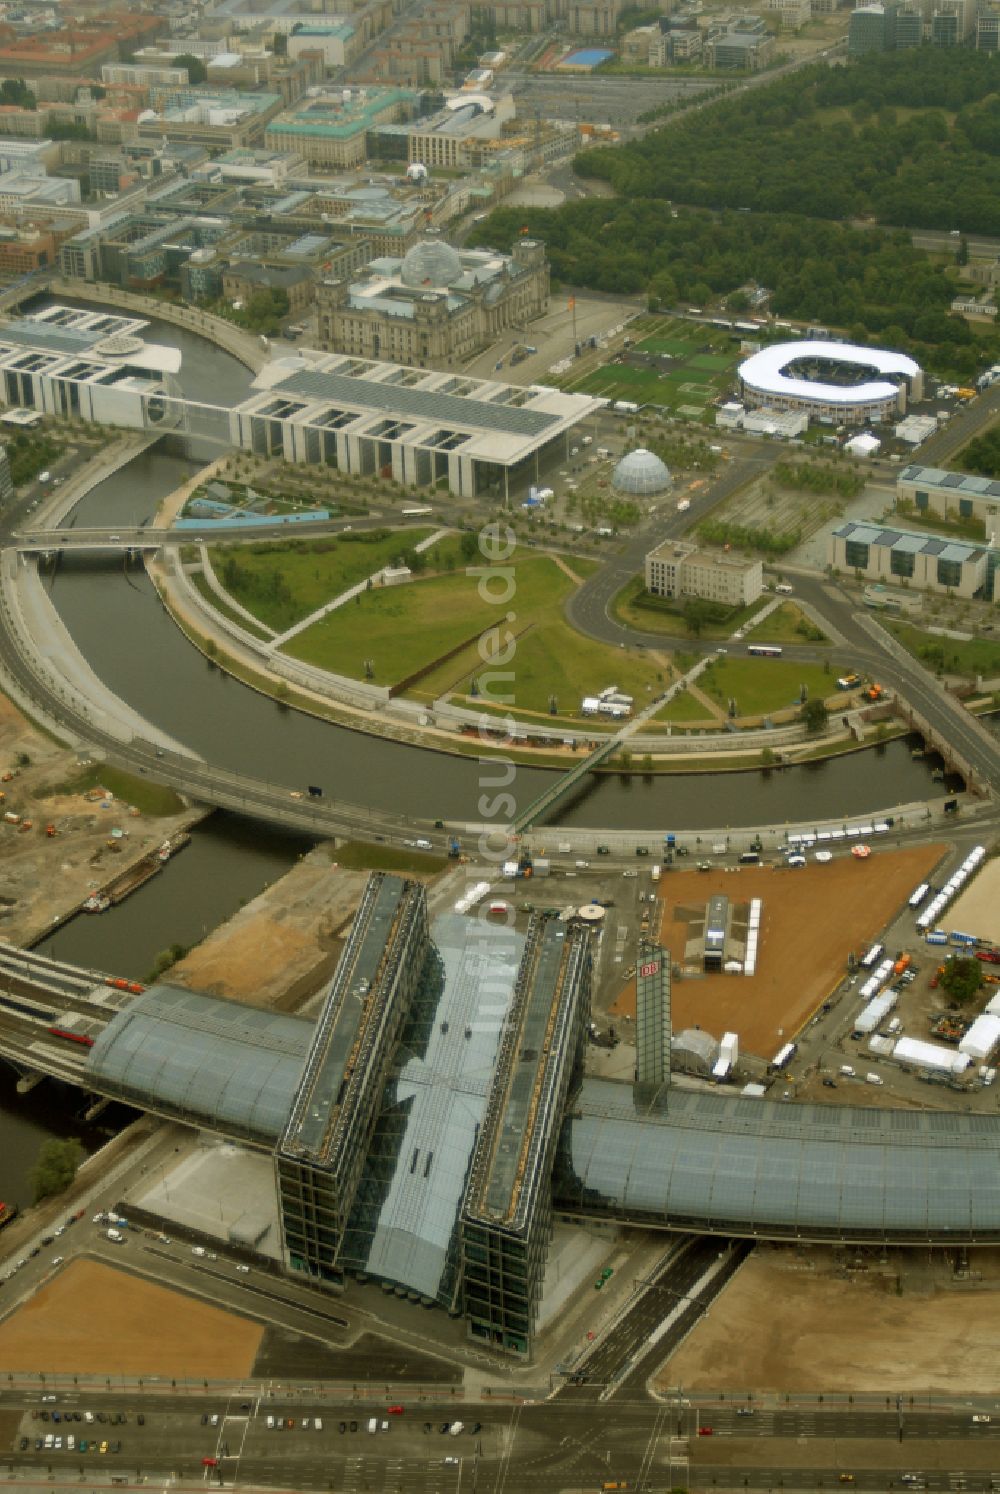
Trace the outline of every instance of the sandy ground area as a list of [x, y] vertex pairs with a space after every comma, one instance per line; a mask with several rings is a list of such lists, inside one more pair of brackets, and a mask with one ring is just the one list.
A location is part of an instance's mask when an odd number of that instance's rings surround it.
[[[752, 1388], [756, 1391], [940, 1393], [1000, 1393], [1000, 1361], [995, 1348], [1000, 1326], [1000, 1292], [996, 1252], [983, 1252], [986, 1281], [953, 1282], [950, 1265], [941, 1253], [930, 1266], [899, 1253], [881, 1272], [838, 1274], [830, 1251], [793, 1253], [759, 1247], [657, 1377], [659, 1388], [682, 1386], [689, 1391]], [[898, 1296], [895, 1264], [902, 1268], [902, 1294]]]
[[[763, 905], [756, 975], [718, 975], [674, 980], [672, 988], [672, 1025], [675, 1032], [697, 1025], [719, 1039], [726, 1030], [738, 1032], [742, 1049], [767, 1060], [803, 1026], [842, 975], [850, 950], [861, 952], [872, 941], [943, 853], [940, 845], [874, 853], [867, 862], [843, 855], [828, 863], [787, 870], [766, 867], [672, 873], [663, 877], [658, 889], [663, 912], [660, 936], [674, 962], [683, 961], [687, 924], [676, 911], [705, 902], [712, 893], [726, 893], [734, 903], [761, 897]], [[611, 1008], [612, 1016], [635, 1016], [635, 982], [633, 978]]]
[[0, 1326], [0, 1362], [7, 1371], [126, 1375], [156, 1374], [171, 1377], [240, 1378], [250, 1376], [263, 1334], [263, 1328], [240, 1317], [94, 1261], [83, 1259], [73, 1262]]
[[339, 936], [353, 916], [368, 874], [332, 866], [327, 849], [319, 847], [307, 854], [289, 873], [239, 911], [170, 971], [170, 982], [211, 994], [234, 998], [253, 1005], [297, 1011], [331, 974], [342, 947]]
[[982, 867], [950, 909], [941, 917], [941, 926], [969, 933], [1000, 944], [1000, 859], [985, 861]]
[[[33, 821], [29, 832], [0, 819], [0, 939], [20, 945], [30, 943], [76, 908], [95, 890], [172, 834], [201, 817], [200, 812], [186, 811], [167, 817], [131, 816], [126, 805], [115, 801], [108, 810], [86, 800], [82, 794], [62, 795], [46, 792], [46, 787], [72, 781], [79, 773], [76, 755], [34, 729], [6, 697], [0, 695], [0, 772], [16, 771], [14, 777], [0, 785], [6, 797], [0, 808]], [[113, 827], [125, 832], [117, 853], [107, 844]], [[16, 769], [18, 753], [26, 754], [31, 763]], [[45, 828], [52, 823], [58, 835], [47, 838]]]

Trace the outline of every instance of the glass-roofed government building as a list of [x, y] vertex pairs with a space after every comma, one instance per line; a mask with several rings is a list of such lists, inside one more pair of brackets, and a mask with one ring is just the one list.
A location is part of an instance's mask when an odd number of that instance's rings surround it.
[[451, 911], [430, 920], [422, 884], [380, 872], [371, 876], [315, 1021], [163, 985], [148, 989], [112, 1016], [89, 1050], [82, 1084], [226, 1140], [223, 1166], [235, 1173], [244, 1158], [267, 1180], [275, 1236], [270, 1265], [329, 1293], [367, 1279], [418, 1303], [463, 1315], [471, 1337], [502, 1352], [529, 1358], [538, 1323], [553, 1221], [579, 1219], [733, 1237], [906, 1245], [972, 1244], [1000, 1241], [1000, 1116], [771, 1102], [671, 1084], [670, 959], [659, 946], [644, 946], [640, 963], [635, 1082], [583, 1077], [583, 1057], [590, 1012], [593, 935], [582, 921], [534, 913], [525, 932]]
[[323, 467], [331, 471], [392, 480], [408, 488], [444, 489], [461, 498], [508, 498], [538, 483], [542, 473], [567, 459], [581, 423], [606, 406], [607, 400], [542, 384], [516, 385], [498, 375], [485, 379], [358, 356], [307, 349], [272, 358], [257, 372], [250, 395], [233, 407], [186, 399], [181, 392], [179, 351], [145, 341], [143, 320], [58, 305], [0, 322], [0, 400], [8, 404], [124, 428], [175, 431], [270, 458]]

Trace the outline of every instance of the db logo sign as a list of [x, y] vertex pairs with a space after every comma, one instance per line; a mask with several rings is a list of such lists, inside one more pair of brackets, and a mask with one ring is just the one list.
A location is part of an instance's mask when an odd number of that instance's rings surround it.
[[641, 977], [647, 977], [655, 975], [660, 970], [660, 962], [657, 960], [641, 965], [639, 973]]

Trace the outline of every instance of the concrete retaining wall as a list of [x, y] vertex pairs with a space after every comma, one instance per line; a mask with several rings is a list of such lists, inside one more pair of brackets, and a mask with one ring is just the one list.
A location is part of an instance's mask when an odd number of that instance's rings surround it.
[[183, 327], [215, 343], [257, 373], [273, 354], [273, 349], [262, 345], [259, 339], [223, 319], [192, 307], [151, 298], [102, 283], [98, 285], [83, 281], [60, 279], [51, 282], [49, 289], [55, 297], [64, 296], [130, 311], [139, 316], [154, 317]]

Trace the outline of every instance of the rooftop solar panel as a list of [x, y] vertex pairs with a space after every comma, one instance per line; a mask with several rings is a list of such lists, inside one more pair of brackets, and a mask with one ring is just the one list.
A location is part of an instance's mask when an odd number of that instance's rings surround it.
[[0, 329], [0, 341], [23, 346], [43, 348], [53, 351], [77, 354], [89, 351], [103, 334], [63, 327], [56, 327], [33, 321], [8, 323]]
[[558, 420], [557, 416], [539, 411], [492, 404], [485, 401], [395, 385], [388, 389], [379, 382], [361, 377], [349, 377], [333, 372], [302, 371], [296, 373], [274, 386], [278, 390], [364, 409], [414, 417], [461, 428], [486, 429], [529, 437], [539, 437]]

